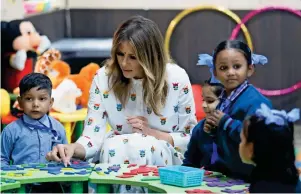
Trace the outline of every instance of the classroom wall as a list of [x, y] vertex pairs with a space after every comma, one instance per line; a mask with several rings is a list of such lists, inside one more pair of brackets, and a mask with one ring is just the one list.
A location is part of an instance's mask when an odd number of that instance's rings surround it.
[[301, 9], [301, 0], [131, 0], [127, 1], [123, 0], [91, 0], [87, 1], [77, 0], [72, 0], [68, 3], [70, 4], [70, 8], [75, 9], [162, 9], [166, 10], [183, 9], [205, 4], [222, 6], [229, 9], [234, 10], [247, 10], [256, 9], [265, 6], [275, 5], [282, 6], [286, 6], [297, 9]]
[[[263, 54], [268, 57], [269, 63], [264, 66], [257, 66], [255, 75], [250, 79], [251, 83], [258, 87], [266, 89], [280, 89], [289, 87], [301, 80], [300, 72], [301, 68], [299, 57], [301, 54], [301, 19], [289, 13], [278, 11], [262, 13], [246, 24], [248, 28], [252, 38], [256, 53]], [[143, 5], [140, 1], [132, 0], [130, 5], [124, 1], [94, 0], [89, 0], [89, 5], [83, 5], [82, 1], [76, 0], [72, 0], [70, 5], [71, 25], [71, 37], [76, 38], [84, 38], [111, 37], [119, 24], [127, 18], [133, 15], [141, 15], [149, 18], [155, 20], [164, 36], [168, 26], [173, 18], [182, 11], [184, 7], [192, 6], [205, 1], [185, 0], [186, 4], [179, 0], [163, 0], [160, 5], [157, 0], [147, 1], [148, 10], [143, 9]], [[214, 48], [219, 42], [228, 38], [236, 24], [228, 17], [221, 13], [214, 11], [201, 11], [189, 15], [182, 20], [176, 28], [171, 38], [170, 50], [173, 58], [178, 64], [186, 70], [193, 84], [199, 84], [209, 78], [208, 68], [204, 67], [196, 66], [198, 53], [211, 53]], [[65, 11], [60, 10], [52, 13], [27, 18], [54, 41], [67, 37], [65, 23]], [[280, 96], [270, 97], [275, 107], [287, 110], [297, 107], [301, 108], [301, 89], [291, 94]], [[236, 9], [241, 1], [221, 0], [229, 6], [231, 5], [235, 14], [242, 18], [252, 10], [255, 6], [271, 3], [279, 5], [285, 2], [281, 0], [268, 0], [264, 1], [254, 0], [258, 4], [249, 3], [246, 9], [246, 4], [242, 4], [240, 9]], [[285, 1], [286, 5], [301, 10], [301, 0]], [[238, 38], [245, 41], [244, 37], [241, 32]], [[135, 10], [133, 5], [137, 6]]]
[[[24, 4], [23, 0], [1, 0], [1, 21], [9, 21], [18, 19], [22, 19], [28, 17], [30, 17], [36, 15], [42, 15], [46, 13], [44, 12], [40, 13], [36, 13], [30, 14], [27, 15], [24, 9]], [[47, 0], [51, 3], [52, 9], [63, 9], [66, 7], [65, 0]], [[32, 0], [30, 1], [26, 1], [29, 2], [40, 2], [38, 1]], [[51, 12], [51, 9], [50, 11], [46, 11], [47, 13]]]
[[23, 2], [20, 0], [1, 0], [1, 21], [8, 21], [16, 19], [21, 19], [24, 17], [24, 13]]

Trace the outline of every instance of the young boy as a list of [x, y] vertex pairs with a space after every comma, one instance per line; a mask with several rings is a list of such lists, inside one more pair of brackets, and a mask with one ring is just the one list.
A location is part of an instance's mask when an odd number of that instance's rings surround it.
[[19, 85], [20, 91], [20, 95], [18, 98], [19, 106], [23, 109], [24, 113], [21, 118], [5, 127], [1, 135], [1, 161], [2, 165], [9, 165], [11, 160], [14, 165], [30, 163], [45, 163], [47, 162], [45, 157], [48, 152], [51, 151], [53, 146], [57, 144], [67, 144], [66, 136], [64, 127], [55, 119], [48, 115], [53, 103], [53, 98], [51, 98], [52, 84], [49, 78], [43, 74], [37, 73], [32, 73], [25, 76], [21, 81]]

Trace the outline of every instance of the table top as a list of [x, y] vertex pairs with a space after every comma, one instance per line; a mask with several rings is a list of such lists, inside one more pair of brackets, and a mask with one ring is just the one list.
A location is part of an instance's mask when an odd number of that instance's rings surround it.
[[[202, 186], [191, 187], [185, 188], [174, 186], [162, 184], [157, 182], [149, 183], [149, 184], [148, 188], [159, 193], [186, 193], [187, 190], [191, 191], [197, 189], [204, 191], [210, 191], [214, 193], [224, 193], [228, 191], [236, 193], [247, 193], [248, 191], [248, 184], [240, 185], [236, 185], [229, 187], [211, 187], [207, 186], [207, 183], [209, 182], [203, 181], [201, 185]], [[198, 193], [202, 193], [204, 192], [199, 191]]]
[[[1, 190], [6, 190], [20, 187], [20, 184], [49, 182], [91, 181], [91, 183], [102, 184], [123, 184], [135, 186], [140, 186], [149, 188], [151, 190], [162, 193], [185, 193], [197, 189], [199, 193], [206, 192], [246, 193], [249, 185], [240, 180], [234, 180], [222, 175], [221, 173], [211, 172], [206, 172], [204, 179], [200, 186], [184, 188], [170, 185], [161, 184], [158, 172], [158, 166], [125, 164], [118, 165], [108, 164], [98, 164], [96, 165], [92, 163], [77, 161], [72, 161], [72, 165], [65, 168], [62, 163], [35, 164], [21, 165], [6, 167], [1, 167]], [[6, 179], [13, 179], [17, 181], [16, 184], [10, 183], [2, 183]], [[59, 171], [58, 173], [51, 174], [48, 172], [54, 172]], [[81, 174], [82, 170], [85, 174]]]
[[[1, 178], [5, 178], [17, 180], [22, 184], [34, 183], [49, 182], [59, 182], [82, 181], [87, 181], [95, 164], [91, 163], [87, 164], [82, 162], [83, 163], [73, 164], [65, 168], [62, 163], [37, 164], [22, 165], [10, 166], [13, 167], [17, 167], [17, 170], [13, 170], [5, 167], [1, 167]], [[80, 173], [84, 171], [87, 173]]]
[[[238, 191], [235, 193], [246, 193], [248, 188], [249, 184], [245, 183], [240, 180], [234, 180], [222, 175], [221, 173], [212, 172], [210, 175], [206, 175], [203, 181], [201, 186], [191, 187], [185, 188], [174, 186], [162, 184], [161, 183], [158, 176], [154, 176], [157, 171], [152, 169], [147, 173], [139, 173], [129, 178], [120, 178], [115, 176], [125, 175], [123, 173], [129, 173], [133, 170], [139, 169], [139, 165], [129, 167], [129, 164], [121, 164], [120, 168], [117, 172], [111, 171], [107, 174], [109, 170], [107, 169], [115, 166], [107, 164], [97, 164], [94, 169], [89, 178], [91, 183], [104, 184], [123, 184], [137, 186], [143, 186], [160, 193], [186, 193], [187, 190], [193, 190], [195, 189], [204, 190], [221, 193], [222, 192], [233, 192]], [[159, 168], [156, 166], [150, 166], [146, 166], [157, 170]], [[154, 180], [143, 180], [149, 178], [154, 178]]]
[[[108, 172], [108, 168], [113, 166], [111, 165], [113, 164], [97, 164], [94, 168], [94, 170], [89, 178], [89, 179], [91, 183], [104, 184], [110, 183], [111, 184], [126, 184], [136, 186], [140, 186], [147, 187], [149, 181], [144, 181], [140, 179], [145, 178], [142, 174], [138, 174], [130, 178], [121, 178], [115, 176], [120, 176], [124, 174], [122, 173], [130, 172], [130, 170], [136, 169], [139, 167], [137, 166], [128, 168], [128, 164], [121, 164], [120, 169], [116, 172], [112, 171], [108, 174], [105, 173]], [[158, 179], [158, 177], [156, 176], [152, 176], [153, 174], [151, 171], [149, 174], [150, 176]], [[153, 180], [155, 181], [160, 182], [159, 180]], [[101, 168], [101, 170], [97, 169]]]
[[10, 179], [6, 179], [1, 177], [0, 190], [0, 192], [9, 190], [14, 189], [20, 188], [20, 183], [21, 182]]

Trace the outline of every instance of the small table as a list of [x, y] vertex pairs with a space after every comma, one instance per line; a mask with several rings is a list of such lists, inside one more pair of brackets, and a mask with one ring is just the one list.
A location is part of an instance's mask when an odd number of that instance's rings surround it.
[[[66, 136], [69, 144], [70, 143], [71, 143], [73, 131], [74, 132], [75, 130], [76, 136], [80, 136], [81, 133], [83, 128], [84, 122], [83, 122], [85, 119], [87, 115], [87, 108], [83, 108], [72, 113], [66, 113], [54, 112], [50, 112], [50, 116], [54, 117], [56, 119], [63, 124], [64, 127], [66, 131]], [[72, 128], [72, 124], [70, 124], [74, 122], [77, 122], [76, 127]]]
[[[128, 164], [120, 164], [121, 169], [117, 171], [119, 172], [110, 172], [110, 174], [106, 174], [103, 172], [106, 172], [108, 167], [112, 166], [112, 164], [97, 164], [94, 168], [94, 170], [91, 174], [89, 178], [89, 182], [97, 184], [97, 193], [109, 193], [110, 191], [110, 185], [115, 184], [119, 184], [136, 186], [143, 187], [148, 187], [150, 181], [142, 181], [143, 175], [139, 174], [131, 178], [119, 178], [115, 176], [121, 175], [125, 172], [129, 172], [129, 171], [138, 167], [139, 166], [128, 168]], [[102, 171], [95, 171], [98, 167], [102, 169]], [[157, 180], [153, 180], [158, 183], [161, 181]]]
[[[28, 184], [34, 183], [55, 182], [71, 182], [71, 192], [74, 193], [83, 193], [83, 183], [84, 181], [88, 181], [90, 174], [90, 172], [86, 174], [82, 175], [80, 174], [66, 175], [63, 173], [68, 172], [78, 172], [84, 169], [75, 169], [69, 168], [67, 167], [66, 169], [62, 168], [61, 173], [56, 175], [52, 174], [49, 174], [48, 171], [43, 171], [36, 168], [24, 168], [24, 170], [15, 170], [3, 171], [2, 169], [1, 178], [5, 178], [12, 179], [16, 180], [21, 184], [19, 189], [18, 190], [19, 193], [25, 193], [25, 185]], [[93, 170], [93, 168], [95, 164], [91, 163], [90, 162], [90, 166]], [[24, 165], [17, 165], [18, 167], [22, 167]]]
[[[128, 168], [128, 164], [121, 164], [119, 172], [111, 172], [108, 174], [103, 173], [113, 164], [97, 164], [94, 169], [89, 178], [89, 182], [97, 184], [97, 193], [110, 193], [110, 185], [115, 184], [120, 184], [136, 186], [145, 187], [149, 189], [149, 192], [157, 193], [181, 193], [186, 194], [185, 190], [192, 190], [197, 189], [204, 190], [208, 190], [212, 192], [216, 192], [221, 193], [223, 189], [228, 189], [247, 192], [249, 184], [245, 183], [241, 183], [236, 185], [231, 186], [219, 187], [211, 187], [206, 184], [210, 183], [204, 180], [201, 186], [191, 187], [184, 188], [170, 185], [161, 184], [160, 180], [147, 180], [145, 181], [142, 179], [146, 177], [141, 174], [136, 175], [130, 178], [119, 178], [115, 176], [121, 175], [125, 172], [129, 172], [131, 170], [138, 168], [138, 166]], [[234, 179], [232, 179], [222, 175], [221, 173], [213, 172], [212, 175], [205, 176], [208, 178], [214, 178], [221, 177], [217, 179], [224, 182], [226, 182]], [[155, 177], [151, 172], [146, 176], [151, 178]], [[96, 168], [101, 168], [101, 171], [97, 171]], [[156, 167], [154, 166], [146, 166], [149, 167]]]
[[[225, 193], [221, 190], [228, 188], [228, 189], [240, 191], [245, 190], [244, 194], [245, 193], [247, 193], [248, 188], [248, 184], [241, 185], [237, 185], [230, 187], [210, 187], [205, 184], [207, 183], [203, 181], [201, 186], [193, 187], [189, 187], [185, 188], [174, 186], [162, 184], [157, 182], [151, 183], [149, 183], [148, 188], [154, 192], [159, 193], [181, 193], [186, 194], [185, 190], [193, 190], [195, 189], [206, 190], [210, 191], [214, 193]], [[239, 193], [243, 193], [241, 192], [236, 192]]]
[[8, 181], [12, 179], [6, 179], [1, 177], [1, 179], [0, 192], [7, 191], [5, 192], [9, 192], [15, 189], [21, 188], [20, 187], [20, 182], [18, 181], [10, 182]]

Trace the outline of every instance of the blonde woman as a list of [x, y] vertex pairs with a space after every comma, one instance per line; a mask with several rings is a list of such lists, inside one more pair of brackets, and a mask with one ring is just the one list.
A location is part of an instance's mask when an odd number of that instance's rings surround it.
[[[127, 163], [158, 165], [173, 165], [182, 163], [182, 155], [185, 151], [190, 138], [190, 132], [197, 123], [195, 116], [195, 108], [191, 86], [187, 73], [177, 65], [169, 63], [169, 58], [163, 44], [163, 38], [157, 26], [153, 21], [136, 15], [124, 22], [117, 30], [114, 35], [111, 54], [112, 58], [98, 71], [91, 86], [88, 113], [83, 134], [76, 143], [65, 145], [60, 144], [47, 154], [47, 160], [63, 161], [67, 165], [71, 157], [87, 159], [99, 156], [99, 162], [120, 164]], [[109, 133], [106, 133], [106, 123], [109, 123], [112, 129]]]

